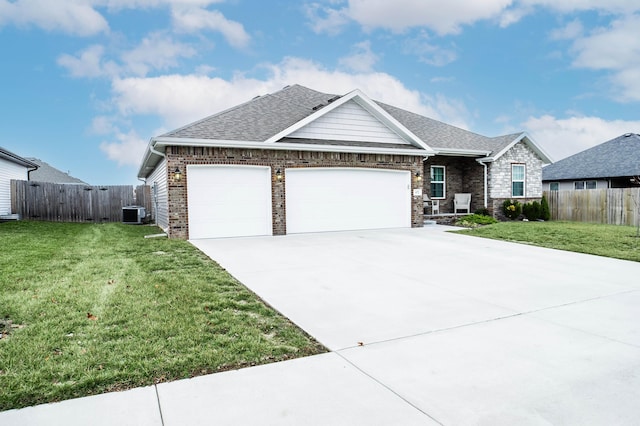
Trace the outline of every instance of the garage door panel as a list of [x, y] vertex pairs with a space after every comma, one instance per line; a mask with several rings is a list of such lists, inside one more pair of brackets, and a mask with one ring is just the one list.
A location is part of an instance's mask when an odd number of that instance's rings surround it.
[[287, 233], [293, 233], [384, 228], [410, 227], [411, 221], [410, 173], [406, 171], [396, 171], [373, 169], [341, 168], [286, 169], [286, 195]]
[[272, 231], [271, 216], [271, 190], [270, 169], [266, 167], [246, 166], [195, 166], [188, 166], [188, 189], [189, 235], [191, 239], [263, 235], [271, 235]]

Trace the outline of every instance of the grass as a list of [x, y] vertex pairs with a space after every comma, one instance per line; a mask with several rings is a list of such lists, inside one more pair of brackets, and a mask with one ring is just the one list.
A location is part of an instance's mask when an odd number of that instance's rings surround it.
[[636, 237], [636, 227], [594, 224], [574, 222], [515, 222], [503, 222], [493, 225], [467, 230], [455, 231], [475, 236], [516, 242], [563, 250], [597, 255], [640, 262], [640, 238]]
[[134, 387], [325, 352], [323, 347], [267, 305], [219, 266], [185, 241], [161, 239], [144, 239], [144, 235], [160, 232], [155, 227], [114, 224], [63, 224], [39, 222], [0, 223], [2, 250], [0, 257], [0, 411]]

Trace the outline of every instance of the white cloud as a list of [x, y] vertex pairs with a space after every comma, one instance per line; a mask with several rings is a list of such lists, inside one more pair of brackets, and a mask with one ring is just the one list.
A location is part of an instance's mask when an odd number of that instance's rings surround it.
[[48, 31], [57, 31], [80, 36], [88, 36], [108, 31], [110, 27], [104, 17], [93, 8], [89, 0], [68, 0], [62, 1], [40, 0], [0, 0], [0, 25], [11, 24], [21, 27], [35, 26]]
[[[543, 8], [562, 14], [589, 11], [597, 11], [603, 13], [622, 15], [640, 11], [640, 3], [636, 1], [622, 0], [485, 0], [481, 1], [451, 0], [444, 2], [437, 0], [394, 0], [349, 0], [347, 6], [340, 2], [327, 1], [328, 7], [317, 1], [309, 4], [305, 9], [314, 32], [334, 34], [339, 32], [351, 21], [355, 21], [367, 30], [382, 28], [397, 32], [402, 32], [410, 28], [420, 27], [429, 29], [440, 35], [460, 33], [463, 26], [470, 25], [483, 20], [493, 20], [503, 28], [520, 21], [523, 17]], [[575, 27], [566, 30], [576, 30]]]
[[178, 65], [178, 58], [194, 56], [197, 52], [193, 47], [173, 40], [165, 34], [153, 33], [143, 39], [137, 47], [121, 53], [121, 63], [119, 64], [112, 60], [105, 59], [105, 48], [101, 45], [93, 45], [79, 52], [75, 55], [64, 54], [59, 56], [57, 60], [57, 64], [67, 69], [72, 77], [81, 78], [88, 78], [105, 77], [114, 78], [125, 75], [145, 76], [152, 70], [166, 70]]
[[165, 34], [157, 33], [153, 33], [143, 39], [137, 47], [121, 55], [126, 69], [135, 75], [142, 76], [146, 75], [150, 70], [165, 70], [178, 65], [177, 58], [183, 57], [186, 58], [194, 56], [197, 52], [194, 48], [186, 44], [174, 41]]
[[103, 115], [104, 116], [98, 116], [93, 118], [89, 131], [90, 133], [96, 135], [107, 135], [113, 133], [118, 133], [119, 131], [118, 127], [115, 125], [114, 121], [115, 117]]
[[57, 64], [67, 69], [72, 77], [81, 78], [93, 78], [107, 76], [116, 76], [119, 72], [119, 67], [112, 61], [107, 61], [103, 60], [105, 48], [100, 45], [92, 45], [82, 51], [78, 52], [77, 56], [66, 54], [59, 56], [57, 60]]
[[444, 2], [437, 0], [398, 0], [394, 1], [382, 0], [350, 0], [347, 9], [332, 10], [326, 8], [324, 11], [328, 19], [335, 23], [342, 23], [338, 17], [347, 15], [365, 28], [384, 28], [397, 32], [401, 32], [412, 27], [427, 27], [441, 35], [460, 33], [462, 25], [468, 25], [480, 20], [498, 18], [513, 0], [485, 0], [481, 1], [451, 0]]
[[612, 96], [622, 101], [640, 101], [640, 36], [640, 14], [634, 14], [614, 20], [608, 28], [596, 28], [589, 35], [579, 38], [574, 42], [572, 50], [575, 54], [574, 67], [600, 70], [608, 70], [612, 72], [610, 78], [613, 88]]
[[522, 124], [532, 137], [545, 148], [555, 162], [556, 161], [609, 140], [616, 137], [629, 132], [640, 133], [640, 120], [636, 121], [615, 120], [609, 121], [596, 117], [575, 116], [566, 118], [559, 118], [549, 115], [545, 115], [537, 117], [531, 117]]
[[369, 40], [355, 44], [353, 48], [355, 51], [352, 55], [339, 59], [339, 64], [355, 72], [370, 72], [379, 58], [371, 49], [371, 44]]
[[528, 6], [540, 6], [564, 13], [568, 13], [591, 10], [618, 14], [629, 13], [640, 10], [640, 4], [632, 0], [519, 0], [519, 3]]
[[121, 166], [139, 166], [148, 142], [140, 137], [133, 129], [127, 133], [118, 132], [117, 130], [114, 136], [117, 141], [107, 142], [102, 142], [100, 145], [100, 149], [106, 154], [109, 159], [117, 162]]
[[550, 38], [553, 40], [572, 40], [577, 38], [584, 33], [584, 29], [583, 25], [579, 19], [575, 19], [563, 27], [552, 31], [550, 34]]
[[347, 8], [333, 9], [329, 7], [324, 7], [317, 3], [312, 3], [305, 6], [305, 13], [310, 21], [310, 25], [313, 31], [318, 34], [325, 33], [332, 35], [338, 34], [350, 21]]
[[194, 7], [182, 8], [184, 7], [173, 7], [172, 14], [174, 28], [178, 31], [191, 33], [203, 30], [219, 31], [231, 45], [237, 48], [244, 48], [250, 43], [250, 37], [244, 29], [243, 25], [235, 21], [229, 20], [219, 11], [213, 11], [202, 8]]
[[404, 50], [408, 53], [418, 56], [420, 61], [433, 66], [443, 66], [455, 61], [458, 57], [454, 48], [445, 48], [431, 43], [429, 35], [424, 30], [417, 37], [407, 40], [404, 45]]
[[264, 65], [270, 76], [264, 80], [248, 78], [240, 74], [229, 80], [209, 77], [205, 75], [167, 75], [150, 78], [126, 78], [113, 80], [112, 88], [114, 105], [123, 117], [130, 117], [140, 115], [155, 115], [160, 117], [166, 127], [173, 128], [178, 127], [249, 100], [256, 96], [274, 92], [289, 84], [299, 84], [327, 93], [344, 94], [355, 89], [360, 89], [371, 98], [440, 120], [466, 128], [468, 113], [462, 102], [449, 99], [441, 95], [430, 95], [406, 88], [397, 78], [385, 73], [373, 72], [350, 73], [342, 71], [326, 69], [314, 62], [298, 58], [287, 58], [280, 63]]

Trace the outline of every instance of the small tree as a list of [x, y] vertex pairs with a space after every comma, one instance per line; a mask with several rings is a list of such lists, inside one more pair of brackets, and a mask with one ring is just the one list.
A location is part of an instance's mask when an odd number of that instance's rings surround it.
[[545, 195], [543, 195], [541, 200], [540, 207], [540, 219], [545, 220], [543, 221], [548, 221], [551, 219], [551, 215], [549, 205]]
[[531, 203], [527, 203], [522, 206], [522, 211], [526, 218], [530, 221], [535, 221], [539, 219], [541, 215], [541, 206], [536, 200]]

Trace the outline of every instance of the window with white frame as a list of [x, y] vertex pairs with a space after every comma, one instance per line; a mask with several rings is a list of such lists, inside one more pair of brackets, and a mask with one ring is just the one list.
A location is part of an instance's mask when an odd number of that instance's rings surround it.
[[512, 197], [525, 197], [525, 186], [526, 170], [524, 164], [512, 164]]
[[443, 199], [446, 197], [445, 186], [445, 166], [431, 166], [430, 173], [430, 197], [433, 199]]
[[596, 189], [597, 187], [597, 183], [594, 179], [589, 181], [574, 181], [574, 189], [577, 190], [592, 189]]
[[558, 191], [559, 189], [559, 182], [551, 182], [549, 185], [550, 192], [551, 191]]

